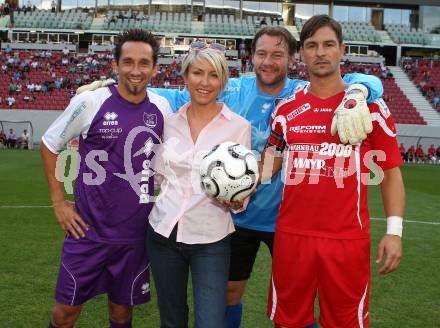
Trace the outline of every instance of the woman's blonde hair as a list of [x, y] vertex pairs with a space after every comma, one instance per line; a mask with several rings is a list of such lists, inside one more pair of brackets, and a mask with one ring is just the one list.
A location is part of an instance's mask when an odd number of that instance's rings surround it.
[[227, 62], [224, 54], [217, 50], [210, 48], [207, 48], [199, 50], [194, 50], [188, 53], [184, 58], [182, 62], [181, 69], [181, 75], [186, 76], [188, 72], [190, 66], [200, 60], [205, 60], [209, 62], [213, 67], [217, 74], [220, 80], [221, 84], [221, 90], [223, 90], [228, 80], [229, 72]]

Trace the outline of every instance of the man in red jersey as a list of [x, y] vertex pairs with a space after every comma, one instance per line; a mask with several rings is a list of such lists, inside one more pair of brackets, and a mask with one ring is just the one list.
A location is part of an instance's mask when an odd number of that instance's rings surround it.
[[[333, 114], [344, 95], [347, 86], [341, 78], [340, 62], [344, 52], [341, 25], [327, 15], [313, 16], [306, 22], [300, 35], [301, 57], [307, 66], [310, 77], [310, 85], [297, 91], [288, 99], [279, 105], [272, 117], [272, 131], [263, 159], [263, 182], [266, 174], [272, 174], [283, 168], [285, 185], [276, 226], [268, 315], [275, 323], [276, 327], [304, 327], [314, 322], [314, 299], [319, 293], [320, 315], [319, 323], [325, 328], [366, 327], [369, 322], [368, 304], [370, 285], [370, 245], [368, 199], [368, 184], [380, 184], [387, 221], [387, 232], [380, 242], [376, 262], [380, 263], [386, 256], [385, 264], [380, 268], [379, 273], [384, 274], [394, 271], [399, 264], [402, 253], [401, 238], [404, 207], [404, 188], [399, 167], [402, 163], [396, 139], [395, 127], [386, 104], [380, 99], [369, 106], [373, 121], [373, 131], [363, 142], [356, 145], [344, 145], [337, 136], [331, 136], [331, 123]], [[369, 168], [373, 159], [379, 170], [374, 179], [370, 180]], [[283, 156], [276, 156], [281, 151]]]
[[432, 143], [428, 150], [428, 152], [427, 159], [430, 163], [435, 164], [437, 160], [436, 155], [436, 149]]
[[414, 145], [411, 145], [407, 152], [408, 163], [412, 162], [413, 163], [414, 163], [415, 153], [415, 149]]
[[424, 163], [425, 161], [425, 157], [426, 157], [423, 149], [421, 145], [418, 145], [415, 152], [415, 158], [417, 163]]
[[407, 160], [407, 156], [405, 147], [403, 143], [401, 143], [399, 147], [399, 149], [401, 156], [402, 159], [405, 163]]

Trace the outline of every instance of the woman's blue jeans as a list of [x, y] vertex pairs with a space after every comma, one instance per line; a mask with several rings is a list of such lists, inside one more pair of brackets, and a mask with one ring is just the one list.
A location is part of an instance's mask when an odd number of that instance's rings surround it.
[[227, 284], [229, 272], [230, 250], [230, 243], [229, 236], [217, 242], [206, 244], [187, 244], [176, 242], [176, 227], [168, 238], [158, 234], [149, 226], [147, 234], [147, 248], [156, 289], [161, 323], [161, 328], [188, 328], [188, 314], [187, 291], [189, 272], [191, 272], [194, 304], [194, 328], [226, 328], [225, 316], [227, 291]]

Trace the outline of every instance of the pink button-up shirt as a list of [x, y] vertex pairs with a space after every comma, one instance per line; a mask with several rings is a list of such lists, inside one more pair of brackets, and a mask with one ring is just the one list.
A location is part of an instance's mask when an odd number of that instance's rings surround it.
[[172, 114], [165, 119], [164, 132], [164, 143], [156, 157], [154, 168], [163, 178], [160, 185], [161, 191], [156, 200], [155, 205], [149, 217], [150, 226], [157, 232], [167, 238], [177, 223], [177, 241], [189, 244], [203, 244], [219, 241], [235, 230], [232, 221], [230, 212], [215, 200], [208, 197], [202, 189], [199, 171], [201, 159], [217, 144], [228, 141], [236, 142], [242, 144], [250, 149], [251, 141], [251, 127], [249, 122], [240, 116], [234, 113], [225, 105], [216, 117], [202, 129], [195, 144], [192, 139], [187, 118], [188, 103], [177, 112]]

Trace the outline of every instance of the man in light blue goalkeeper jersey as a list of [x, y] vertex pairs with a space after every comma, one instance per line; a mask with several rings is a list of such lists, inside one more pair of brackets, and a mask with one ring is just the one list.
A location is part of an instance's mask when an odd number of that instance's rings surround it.
[[[252, 149], [258, 153], [262, 152], [270, 133], [269, 125], [271, 114], [279, 101], [293, 94], [294, 90], [304, 85], [306, 81], [287, 79], [288, 67], [295, 62], [296, 42], [287, 29], [280, 27], [264, 27], [256, 34], [252, 44], [252, 59], [255, 71], [255, 76], [245, 76], [230, 79], [219, 100], [225, 102], [228, 107], [251, 122], [252, 128]], [[250, 276], [255, 259], [261, 242], [265, 242], [272, 254], [273, 239], [277, 214], [281, 198], [283, 185], [279, 173], [270, 181], [257, 187], [257, 191], [251, 198], [246, 211], [232, 216], [236, 230], [231, 239], [231, 261], [228, 288], [228, 307], [227, 311], [228, 323], [228, 328], [236, 328], [240, 326], [242, 311], [241, 299], [245, 291], [246, 283]], [[367, 96], [370, 103], [381, 96], [383, 92], [383, 86], [377, 77], [360, 74], [348, 74], [344, 79], [350, 86], [342, 103], [331, 132], [338, 130], [341, 140], [349, 141], [355, 143], [366, 137], [366, 133], [371, 132], [371, 122], [365, 100]], [[174, 112], [189, 100], [189, 94], [186, 90], [156, 89], [148, 88], [166, 98]], [[365, 105], [367, 116], [362, 116], [363, 120], [358, 120], [356, 124], [351, 123], [351, 115], [347, 119], [346, 114], [353, 114], [358, 108], [343, 109], [349, 98], [355, 99], [357, 103]]]

